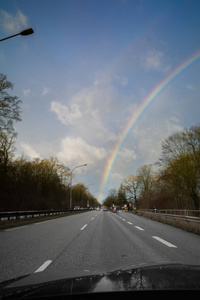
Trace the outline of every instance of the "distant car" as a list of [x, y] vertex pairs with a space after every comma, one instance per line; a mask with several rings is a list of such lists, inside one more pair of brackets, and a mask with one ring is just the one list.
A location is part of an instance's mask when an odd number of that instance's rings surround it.
[[104, 206], [103, 211], [108, 211], [108, 209], [109, 208], [105, 207]]
[[100, 207], [97, 207], [96, 210], [99, 211], [100, 211]]
[[80, 206], [76, 206], [75, 205], [74, 210], [80, 210]]

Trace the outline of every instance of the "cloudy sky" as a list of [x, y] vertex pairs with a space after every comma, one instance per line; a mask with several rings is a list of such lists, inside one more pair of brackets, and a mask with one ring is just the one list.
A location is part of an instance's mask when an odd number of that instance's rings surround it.
[[154, 164], [161, 154], [161, 142], [171, 134], [184, 128], [188, 128], [200, 122], [200, 59], [197, 59], [168, 84], [143, 112], [124, 139], [107, 178], [106, 169], [114, 151], [122, 136], [125, 128], [148, 95], [178, 67], [200, 50], [200, 0], [36, 0], [2, 0], [0, 6], [0, 38], [17, 33], [25, 28], [30, 27], [34, 28], [34, 34], [26, 37], [19, 36], [2, 42], [0, 46], [0, 72], [4, 73], [14, 85], [13, 93], [22, 100], [22, 122], [15, 125], [18, 135], [16, 143], [16, 156], [23, 154], [29, 159], [56, 157], [60, 163], [72, 169], [79, 165], [87, 163], [87, 167], [78, 168], [74, 172], [74, 183], [82, 181], [97, 198], [103, 200], [111, 188], [118, 189], [123, 179], [130, 174], [135, 174], [138, 168], [145, 164]]

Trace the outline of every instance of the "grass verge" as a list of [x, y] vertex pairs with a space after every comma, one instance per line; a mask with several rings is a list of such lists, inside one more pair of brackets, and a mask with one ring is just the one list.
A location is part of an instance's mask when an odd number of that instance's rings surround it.
[[155, 214], [146, 214], [143, 212], [139, 212], [139, 210], [137, 214], [146, 218], [152, 219], [152, 220], [160, 222], [176, 227], [192, 233], [200, 235], [200, 229], [198, 225], [192, 224], [188, 222], [184, 222], [183, 220], [167, 219], [159, 215]]

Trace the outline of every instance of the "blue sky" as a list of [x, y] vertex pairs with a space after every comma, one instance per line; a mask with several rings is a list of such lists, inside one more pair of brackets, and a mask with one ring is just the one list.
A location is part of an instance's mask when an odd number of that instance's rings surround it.
[[[87, 167], [76, 169], [74, 182], [83, 182], [95, 196], [99, 197], [101, 181], [109, 158], [129, 119], [145, 97], [178, 66], [200, 49], [200, 0], [183, 1], [167, 0], [51, 0], [2, 0], [0, 7], [0, 34], [2, 38], [16, 33], [28, 27], [34, 28], [34, 34], [26, 37], [19, 36], [1, 43], [0, 52], [0, 72], [5, 73], [14, 84], [13, 94], [17, 95], [22, 101], [22, 121], [15, 126], [18, 136], [16, 142], [16, 156], [23, 154], [29, 159], [36, 157], [44, 158], [57, 157], [60, 163], [70, 168], [87, 163]], [[123, 179], [130, 174], [135, 174], [137, 169], [144, 164], [154, 164], [161, 154], [161, 142], [174, 132], [198, 124], [200, 119], [200, 61], [198, 60], [172, 81], [156, 98], [139, 119], [124, 142], [112, 170], [102, 198], [106, 197], [108, 190], [112, 188], [118, 189]]]

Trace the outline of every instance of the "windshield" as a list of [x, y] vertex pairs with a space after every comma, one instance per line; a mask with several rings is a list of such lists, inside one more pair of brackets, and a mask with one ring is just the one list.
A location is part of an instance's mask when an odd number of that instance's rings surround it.
[[194, 0], [140, 0], [11, 0], [1, 2], [0, 15], [0, 217], [0, 263], [1, 267], [0, 282], [28, 274], [56, 274], [60, 272], [67, 277], [75, 277], [83, 274], [109, 272], [116, 270], [165, 264], [199, 265], [200, 259], [199, 245], [200, 219], [200, 101], [200, 0]]

